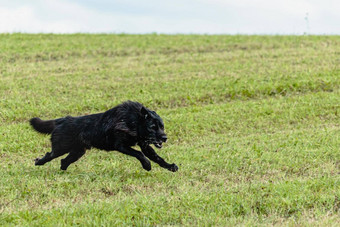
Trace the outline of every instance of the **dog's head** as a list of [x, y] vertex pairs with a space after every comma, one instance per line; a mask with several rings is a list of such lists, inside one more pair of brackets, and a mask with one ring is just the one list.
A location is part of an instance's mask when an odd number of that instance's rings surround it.
[[167, 141], [167, 137], [164, 131], [164, 125], [163, 121], [159, 115], [154, 111], [148, 110], [147, 108], [143, 107], [141, 109], [141, 114], [142, 122], [140, 130], [140, 136], [145, 144], [153, 144], [158, 148], [162, 148], [162, 143]]

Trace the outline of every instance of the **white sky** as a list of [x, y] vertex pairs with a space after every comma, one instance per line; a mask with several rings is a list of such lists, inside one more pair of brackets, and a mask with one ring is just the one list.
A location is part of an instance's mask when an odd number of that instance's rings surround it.
[[0, 33], [15, 32], [42, 33], [74, 33], [78, 32], [87, 33], [170, 33], [229, 34], [325, 34], [340, 34], [340, 0], [157, 0], [34, 0], [0, 0]]

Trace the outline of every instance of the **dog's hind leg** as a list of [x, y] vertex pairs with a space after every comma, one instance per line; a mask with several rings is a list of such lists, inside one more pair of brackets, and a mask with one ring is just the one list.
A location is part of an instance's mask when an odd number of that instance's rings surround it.
[[45, 163], [50, 161], [65, 154], [69, 152], [71, 150], [64, 148], [66, 147], [61, 147], [59, 141], [56, 141], [52, 140], [52, 150], [51, 152], [47, 152], [44, 157], [40, 158], [36, 158], [35, 161], [35, 165], [44, 165]]
[[53, 151], [49, 152], [47, 152], [43, 158], [36, 158], [35, 161], [35, 165], [43, 165], [47, 162], [51, 161], [53, 158], [52, 159], [53, 155]]
[[83, 148], [81, 148], [77, 150], [72, 150], [68, 155], [67, 157], [61, 160], [61, 170], [66, 170], [70, 164], [71, 164], [76, 161], [85, 154], [85, 149]]
[[35, 159], [35, 165], [44, 165], [45, 163], [50, 161], [67, 153], [70, 152], [70, 145], [67, 143], [65, 143], [65, 136], [64, 139], [61, 135], [63, 134], [60, 132], [61, 131], [57, 129], [52, 132], [51, 141], [52, 152], [47, 152], [44, 157]]
[[45, 163], [50, 161], [65, 154], [66, 152], [67, 154], [67, 151], [63, 152], [57, 151], [54, 149], [53, 148], [51, 152], [47, 152], [44, 157], [40, 158], [36, 158], [35, 161], [35, 165], [44, 165]]

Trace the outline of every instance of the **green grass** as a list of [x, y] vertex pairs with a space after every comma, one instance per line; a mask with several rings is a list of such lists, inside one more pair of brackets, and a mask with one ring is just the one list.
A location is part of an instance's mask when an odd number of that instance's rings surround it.
[[[141, 226], [160, 225], [215, 226], [244, 225], [317, 225], [339, 225], [340, 212], [340, 36], [232, 36], [166, 35], [56, 35], [0, 34], [0, 225], [39, 226], [87, 225], [92, 226], [133, 225]], [[159, 113], [164, 120], [169, 140], [158, 153], [167, 160], [179, 165], [179, 172], [173, 173], [153, 164], [151, 172], [144, 171], [137, 160], [114, 151], [109, 153], [93, 149], [65, 172], [59, 170], [60, 158], [40, 167], [35, 167], [33, 160], [50, 150], [49, 138], [33, 131], [27, 122], [30, 118], [38, 116], [46, 120], [69, 115], [74, 116], [104, 111], [127, 99], [138, 101]]]

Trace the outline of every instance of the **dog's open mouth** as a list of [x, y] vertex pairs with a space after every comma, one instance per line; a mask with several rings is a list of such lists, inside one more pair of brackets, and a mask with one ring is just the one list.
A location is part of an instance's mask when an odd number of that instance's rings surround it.
[[155, 147], [160, 148], [158, 149], [162, 148], [162, 142], [158, 142], [160, 143], [154, 143]]

